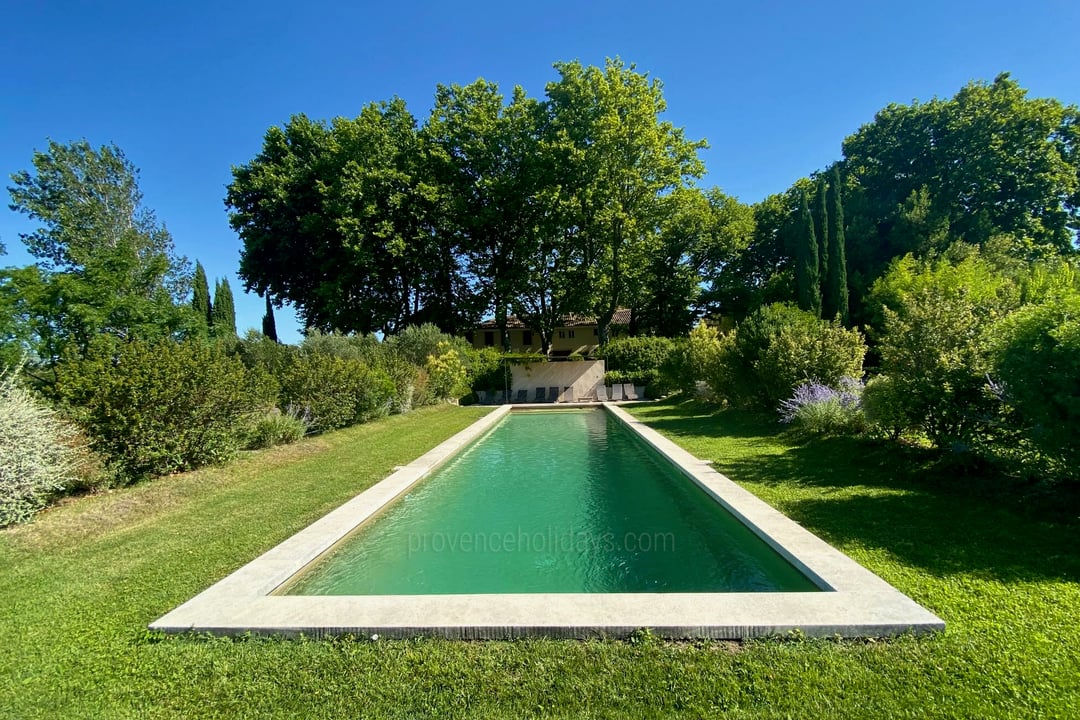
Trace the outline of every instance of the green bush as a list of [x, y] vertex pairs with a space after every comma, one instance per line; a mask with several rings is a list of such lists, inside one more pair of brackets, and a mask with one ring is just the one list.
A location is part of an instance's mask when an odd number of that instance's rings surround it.
[[995, 413], [995, 402], [986, 389], [986, 377], [990, 367], [980, 310], [967, 294], [938, 287], [919, 288], [899, 301], [897, 310], [884, 307], [884, 329], [878, 347], [881, 358], [881, 369], [895, 386], [892, 393], [893, 406], [890, 411], [901, 425], [920, 431], [936, 447], [945, 449], [961, 444], [972, 444], [987, 427], [987, 419]]
[[389, 413], [396, 390], [393, 380], [382, 370], [370, 367], [360, 360], [315, 353], [299, 355], [289, 366], [282, 381], [281, 395], [282, 405], [306, 409], [311, 415], [313, 428], [322, 432], [369, 420]]
[[417, 367], [424, 367], [429, 356], [439, 356], [439, 343], [444, 343], [451, 349], [455, 350], [459, 357], [467, 357], [472, 349], [471, 344], [463, 338], [452, 336], [442, 332], [438, 327], [433, 324], [428, 323], [418, 326], [408, 326], [398, 334], [387, 337], [385, 343], [402, 357]]
[[470, 354], [470, 361], [469, 381], [472, 391], [490, 391], [504, 388], [507, 384], [507, 380], [509, 371], [507, 357], [494, 348], [486, 348], [475, 350]]
[[0, 527], [30, 519], [53, 495], [64, 490], [76, 480], [77, 452], [74, 447], [78, 434], [77, 430], [26, 390], [16, 384], [17, 369], [0, 370]]
[[661, 379], [672, 389], [687, 392], [695, 391], [698, 381], [706, 381], [719, 363], [722, 347], [720, 336], [717, 329], [701, 322], [690, 331], [688, 337], [675, 340], [672, 350], [660, 369]]
[[302, 438], [309, 430], [311, 426], [311, 419], [306, 409], [290, 408], [284, 413], [274, 408], [254, 422], [249, 432], [246, 445], [247, 449], [262, 449], [295, 442]]
[[862, 395], [862, 407], [867, 422], [871, 429], [894, 440], [899, 438], [904, 432], [910, 429], [911, 418], [905, 403], [904, 391], [900, 384], [887, 375], [878, 375], [867, 382]]
[[435, 353], [429, 356], [424, 368], [428, 376], [428, 392], [437, 401], [460, 398], [470, 392], [468, 380], [468, 371], [459, 354], [447, 343], [441, 342], [437, 345]]
[[599, 350], [598, 355], [604, 359], [607, 371], [623, 371], [630, 372], [658, 370], [662, 367], [676, 345], [670, 338], [656, 337], [626, 337], [613, 339]]
[[1022, 308], [1005, 319], [996, 330], [992, 351], [994, 368], [1004, 400], [1016, 410], [1024, 432], [1042, 453], [1072, 470], [1071, 477], [1076, 478], [1075, 468], [1080, 460], [1080, 329], [1080, 294], [1072, 294], [1037, 305]]
[[236, 342], [235, 349], [237, 355], [248, 369], [262, 368], [279, 381], [298, 350], [295, 346], [281, 344], [257, 333], [251, 332], [244, 338]]
[[223, 347], [193, 340], [180, 343], [163, 340], [151, 344], [135, 341], [118, 345], [101, 341], [92, 346], [84, 358], [67, 360], [57, 365], [55, 393], [83, 427], [93, 448], [118, 469], [124, 480], [183, 471], [226, 460], [238, 450], [242, 436], [252, 417], [273, 406], [277, 385], [265, 371], [247, 371], [239, 358], [228, 356]]
[[827, 386], [838, 386], [843, 377], [858, 378], [862, 376], [862, 363], [866, 350], [864, 339], [859, 331], [845, 329], [837, 322], [827, 322], [790, 304], [773, 304], [761, 307], [751, 314], [728, 335], [717, 340], [717, 344], [704, 356], [714, 365], [708, 368], [706, 380], [716, 396], [740, 404], [761, 409], [775, 408], [780, 401], [790, 396], [796, 387], [805, 380], [814, 380]]

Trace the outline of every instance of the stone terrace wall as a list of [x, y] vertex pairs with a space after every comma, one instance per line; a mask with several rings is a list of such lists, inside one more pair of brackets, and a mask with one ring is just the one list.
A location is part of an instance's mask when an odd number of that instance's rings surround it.
[[603, 382], [605, 371], [605, 362], [601, 360], [589, 361], [540, 362], [524, 365], [512, 365], [512, 385], [510, 399], [516, 398], [517, 390], [526, 389], [528, 402], [532, 402], [536, 395], [535, 389], [539, 387], [558, 387], [560, 392], [569, 387], [564, 397], [570, 401], [577, 399], [586, 399], [592, 389]]

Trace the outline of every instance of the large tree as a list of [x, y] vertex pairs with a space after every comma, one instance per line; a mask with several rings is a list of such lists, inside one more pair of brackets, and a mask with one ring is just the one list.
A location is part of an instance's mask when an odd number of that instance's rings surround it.
[[[869, 256], [870, 272], [878, 272], [893, 256], [925, 250], [928, 239], [896, 227], [906, 204], [923, 197], [925, 203], [924, 216], [929, 226], [948, 226], [951, 237], [982, 245], [993, 235], [1009, 234], [1058, 250], [1072, 250], [1074, 233], [1080, 226], [1080, 137], [1077, 133], [1078, 110], [1052, 99], [1033, 99], [1007, 74], [1000, 75], [991, 83], [971, 82], [952, 98], [890, 105], [878, 112], [873, 120], [843, 142], [846, 169], [854, 181], [859, 213], [866, 215], [858, 236], [848, 238], [884, 250]], [[942, 237], [934, 249], [941, 250], [951, 239]]]
[[515, 88], [510, 104], [506, 105], [496, 85], [481, 79], [467, 86], [438, 86], [433, 112], [422, 133], [440, 200], [440, 232], [453, 239], [475, 292], [479, 309], [493, 313], [506, 350], [510, 350], [507, 320], [512, 303], [524, 287], [525, 257], [536, 230], [536, 196], [538, 189], [534, 163], [538, 147], [542, 107], [537, 101], [527, 98], [522, 88]]
[[414, 119], [400, 99], [367, 105], [356, 119], [339, 118], [329, 125], [296, 115], [282, 128], [268, 129], [261, 152], [250, 163], [234, 168], [226, 199], [231, 224], [243, 240], [240, 273], [246, 288], [294, 304], [308, 326], [324, 330], [392, 333], [411, 323], [433, 322], [451, 332], [471, 322], [470, 289], [461, 271], [452, 238], [436, 232], [438, 192], [430, 181]]
[[116, 145], [94, 148], [85, 140], [66, 145], [50, 141], [48, 151], [33, 153], [33, 171], [20, 171], [12, 176], [10, 207], [41, 224], [32, 232], [19, 235], [37, 261], [33, 266], [3, 273], [3, 292], [29, 329], [25, 335], [40, 361], [49, 363], [66, 350], [84, 352], [92, 339], [103, 334], [121, 338], [155, 339], [191, 329], [194, 314], [181, 305], [189, 292], [191, 279], [186, 259], [175, 256], [171, 236], [150, 210], [143, 206], [135, 169]]
[[604, 68], [586, 67], [577, 62], [555, 64], [561, 79], [546, 86], [555, 139], [568, 150], [573, 163], [560, 192], [572, 209], [584, 267], [590, 270], [591, 313], [597, 317], [602, 345], [607, 341], [613, 315], [620, 306], [633, 304], [634, 275], [644, 259], [644, 251], [662, 213], [663, 195], [701, 175], [705, 169], [697, 154], [706, 142], [687, 140], [683, 130], [659, 118], [666, 109], [661, 83], [614, 59], [608, 59]]

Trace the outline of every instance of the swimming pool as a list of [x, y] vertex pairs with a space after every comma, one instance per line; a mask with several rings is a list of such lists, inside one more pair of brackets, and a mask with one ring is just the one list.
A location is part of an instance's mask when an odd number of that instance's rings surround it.
[[[502, 405], [467, 428], [149, 625], [151, 629], [169, 632], [195, 631], [226, 635], [248, 633], [291, 636], [358, 635], [389, 637], [435, 636], [471, 639], [535, 636], [564, 637], [626, 636], [643, 627], [667, 637], [750, 638], [798, 630], [808, 636], [880, 636], [937, 631], [945, 627], [940, 619], [878, 577], [613, 404], [606, 404], [602, 411], [673, 466], [678, 480], [689, 484], [728, 513], [820, 591], [758, 590], [727, 592], [644, 589], [640, 591], [590, 592], [460, 592], [408, 594], [288, 595], [306, 569], [346, 546], [345, 542], [367, 523], [391, 512], [395, 501], [406, 496], [462, 452], [475, 452], [474, 442], [494, 429], [513, 409]], [[534, 471], [528, 463], [510, 461], [520, 476]], [[560, 450], [553, 445], [548, 457]]]
[[746, 592], [817, 592], [817, 586], [609, 413], [593, 408], [573, 411], [530, 411], [513, 413], [413, 489], [288, 586], [287, 595], [403, 595], [495, 593]]

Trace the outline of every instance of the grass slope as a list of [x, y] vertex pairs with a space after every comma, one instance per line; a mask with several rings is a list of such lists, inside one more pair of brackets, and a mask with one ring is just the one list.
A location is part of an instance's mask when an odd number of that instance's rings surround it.
[[431, 408], [248, 457], [229, 466], [172, 477], [106, 495], [80, 498], [47, 512], [31, 525], [0, 532], [0, 717], [509, 717], [856, 717], [1080, 717], [1080, 630], [1080, 566], [1076, 515], [1055, 519], [1011, 506], [969, 481], [925, 472], [920, 456], [848, 439], [819, 440], [800, 447], [754, 419], [690, 405], [661, 404], [639, 408], [635, 413], [944, 617], [949, 629], [939, 636], [886, 641], [764, 641], [748, 643], [667, 643], [643, 634], [634, 642], [533, 641], [466, 643], [426, 640], [388, 642], [241, 640], [156, 636], [143, 629], [152, 620], [477, 418], [483, 408]]

